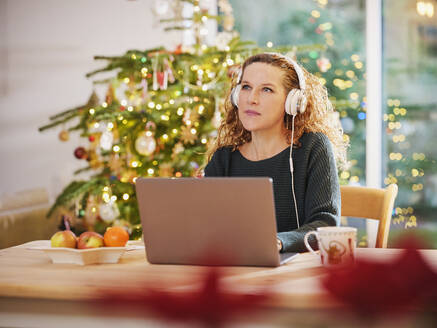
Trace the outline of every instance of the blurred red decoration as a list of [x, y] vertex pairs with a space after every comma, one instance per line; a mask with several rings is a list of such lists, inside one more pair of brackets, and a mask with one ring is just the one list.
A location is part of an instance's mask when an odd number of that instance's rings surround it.
[[271, 297], [269, 293], [265, 292], [261, 292], [254, 294], [233, 293], [223, 290], [220, 283], [221, 273], [219, 267], [211, 267], [206, 271], [200, 289], [174, 292], [160, 290], [146, 286], [136, 288], [133, 290], [126, 290], [122, 292], [114, 291], [110, 291], [106, 293], [102, 300], [103, 304], [107, 310], [118, 309], [123, 309], [137, 313], [142, 313], [146, 310], [165, 320], [180, 321], [195, 321], [216, 327], [221, 325], [239, 315], [260, 310], [265, 301]]
[[330, 269], [323, 283], [327, 290], [336, 298], [344, 303], [346, 307], [356, 314], [368, 319], [374, 319], [389, 314], [407, 314], [411, 312], [430, 311], [435, 312], [437, 308], [437, 274], [423, 258], [417, 249], [425, 246], [415, 237], [410, 237], [402, 240], [401, 245], [404, 249], [399, 257], [389, 262], [356, 260], [356, 264], [342, 270]]

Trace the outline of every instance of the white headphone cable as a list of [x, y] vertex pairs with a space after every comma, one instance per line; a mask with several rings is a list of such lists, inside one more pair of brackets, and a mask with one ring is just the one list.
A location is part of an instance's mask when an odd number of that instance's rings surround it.
[[294, 123], [295, 115], [293, 115], [292, 118], [292, 133], [291, 137], [290, 154], [290, 159], [289, 157], [290, 165], [290, 169], [292, 181], [291, 180], [292, 189], [292, 193], [295, 207], [296, 219], [298, 230], [300, 227], [298, 212], [298, 208], [295, 194], [294, 181], [294, 169], [292, 159], [293, 142], [294, 136]]

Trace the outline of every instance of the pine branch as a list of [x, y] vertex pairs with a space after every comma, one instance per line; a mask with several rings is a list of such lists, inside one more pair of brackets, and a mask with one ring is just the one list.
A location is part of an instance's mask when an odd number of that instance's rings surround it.
[[51, 128], [64, 123], [70, 120], [78, 115], [78, 111], [76, 111], [74, 112], [68, 116], [60, 120], [58, 120], [56, 121], [41, 127], [38, 128], [39, 132], [41, 132], [43, 131]]
[[55, 202], [48, 212], [46, 217], [50, 217], [53, 213], [55, 209], [62, 205], [66, 205], [78, 197], [82, 194], [87, 192], [91, 192], [91, 191], [101, 187], [102, 183], [108, 179], [101, 178], [95, 178], [88, 181], [74, 181], [67, 186], [63, 191], [57, 198]]
[[80, 173], [88, 171], [92, 169], [91, 166], [86, 166], [88, 167], [81, 168], [77, 170], [74, 171], [74, 175], [80, 174]]
[[49, 117], [50, 120], [56, 120], [56, 119], [66, 115], [70, 113], [78, 111], [84, 107], [85, 106], [80, 106], [78, 107], [64, 111], [55, 115]]

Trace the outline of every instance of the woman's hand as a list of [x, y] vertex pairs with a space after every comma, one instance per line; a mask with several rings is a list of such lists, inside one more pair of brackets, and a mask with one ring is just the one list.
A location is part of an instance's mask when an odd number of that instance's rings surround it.
[[278, 251], [281, 251], [283, 246], [281, 240], [277, 238], [277, 243]]

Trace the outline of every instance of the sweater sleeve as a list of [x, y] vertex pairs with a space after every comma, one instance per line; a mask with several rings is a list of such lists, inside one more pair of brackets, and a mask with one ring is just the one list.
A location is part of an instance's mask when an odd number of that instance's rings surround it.
[[[283, 245], [282, 252], [306, 252], [307, 250], [303, 240], [306, 233], [319, 227], [338, 225], [340, 220], [341, 198], [336, 165], [331, 143], [327, 137], [322, 135], [315, 143], [310, 156], [307, 169], [307, 183], [304, 202], [305, 206], [305, 212], [304, 224], [299, 228], [293, 231], [278, 233], [278, 237], [281, 241]], [[313, 249], [317, 249], [317, 243], [315, 237], [311, 236], [309, 241]]]

